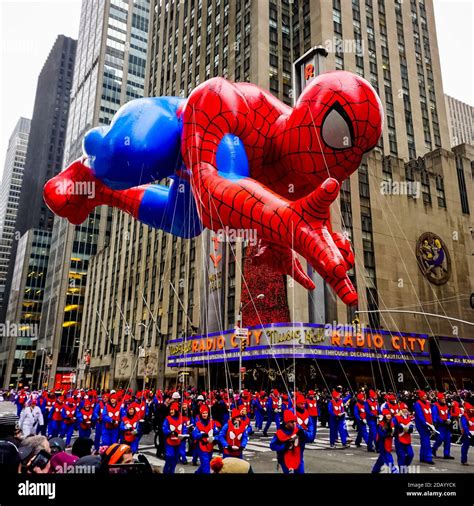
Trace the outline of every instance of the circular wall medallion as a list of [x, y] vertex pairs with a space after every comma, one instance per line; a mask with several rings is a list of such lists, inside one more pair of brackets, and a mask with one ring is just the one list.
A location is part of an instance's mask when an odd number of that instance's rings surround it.
[[426, 232], [421, 235], [418, 240], [416, 246], [416, 254], [419, 268], [425, 277], [432, 283], [438, 285], [445, 284], [449, 279], [451, 272], [451, 261], [449, 252], [443, 240], [437, 235], [431, 232]]

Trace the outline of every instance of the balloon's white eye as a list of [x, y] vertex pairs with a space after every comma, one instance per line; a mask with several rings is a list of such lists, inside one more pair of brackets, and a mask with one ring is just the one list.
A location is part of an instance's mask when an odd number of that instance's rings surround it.
[[346, 149], [352, 147], [352, 140], [351, 131], [348, 122], [345, 117], [341, 114], [342, 110], [338, 110], [338, 107], [333, 107], [324, 119], [321, 131], [324, 142], [330, 147], [336, 149]]

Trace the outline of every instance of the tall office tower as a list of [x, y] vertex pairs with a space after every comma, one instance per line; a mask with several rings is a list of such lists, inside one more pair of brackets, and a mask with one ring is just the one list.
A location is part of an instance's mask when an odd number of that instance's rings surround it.
[[[41, 231], [46, 231], [49, 238], [53, 223], [53, 215], [44, 202], [42, 196], [42, 190], [46, 181], [57, 173], [61, 168], [65, 138], [76, 46], [76, 41], [61, 34], [56, 40], [43, 66], [38, 78], [34, 108], [23, 176], [23, 183], [20, 197], [16, 227], [17, 239], [13, 243], [5, 291], [4, 305], [1, 309], [1, 322], [5, 319], [8, 309], [12, 277], [15, 269], [21, 273], [23, 266], [15, 265], [16, 260], [26, 262], [27, 275], [34, 277], [38, 283], [34, 290], [23, 294], [15, 293], [11, 302], [19, 308], [23, 307], [23, 295], [26, 301], [22, 310], [10, 308], [10, 317], [15, 314], [16, 321], [26, 324], [39, 325], [46, 272], [43, 255], [41, 261], [42, 269], [37, 269], [36, 258], [31, 259], [23, 254], [16, 258], [18, 242], [31, 228], [38, 230], [30, 234], [31, 239], [35, 234], [42, 236]], [[15, 343], [9, 342], [7, 347], [9, 351], [9, 361], [5, 382], [12, 371], [17, 372], [13, 363], [15, 352]], [[26, 375], [31, 373], [33, 360], [23, 367]], [[29, 346], [22, 342], [22, 354], [37, 344], [32, 342]], [[35, 295], [34, 300], [30, 300], [33, 292]], [[23, 286], [17, 282], [17, 287]]]
[[464, 143], [474, 145], [474, 107], [467, 104], [448, 95], [445, 95], [445, 101], [446, 105], [451, 146], [456, 146]]
[[[83, 0], [79, 32], [63, 165], [65, 167], [82, 154], [82, 141], [85, 133], [94, 126], [109, 124], [113, 115], [125, 101], [143, 96], [147, 46], [149, 0]], [[76, 367], [89, 257], [104, 247], [109, 238], [112, 215], [110, 208], [103, 206], [96, 209], [82, 225], [72, 226], [64, 219], [55, 219], [53, 229], [38, 347], [53, 356], [50, 367], [45, 368], [45, 377], [50, 386], [70, 383], [72, 370]]]
[[21, 117], [18, 121], [10, 137], [5, 159], [4, 167], [0, 190], [0, 304], [3, 304], [5, 296], [5, 288], [12, 247], [15, 237], [17, 217], [28, 143], [29, 139], [31, 120]]
[[[378, 90], [385, 112], [384, 138], [349, 180], [345, 181], [331, 213], [335, 231], [345, 231], [352, 240], [357, 264], [350, 274], [359, 291], [359, 310], [374, 310], [407, 305], [422, 310], [429, 301], [437, 309], [468, 320], [469, 305], [455, 299], [456, 293], [468, 293], [473, 280], [467, 234], [472, 184], [469, 168], [472, 155], [468, 148], [450, 153], [432, 1], [336, 0], [155, 0], [152, 5], [147, 94], [188, 96], [196, 85], [214, 76], [252, 82], [269, 90], [287, 104], [293, 103], [292, 63], [315, 45], [323, 45], [328, 51], [324, 70], [345, 69], [362, 75]], [[223, 241], [218, 247], [219, 268], [209, 275], [210, 255], [215, 247], [207, 230], [197, 239], [184, 240], [144, 227], [122, 214], [115, 226], [110, 246], [92, 259], [87, 286], [80, 355], [87, 357], [86, 385], [107, 386], [143, 380], [151, 384], [171, 383], [203, 373], [192, 365], [209, 367], [182, 338], [207, 331], [211, 315], [220, 331], [233, 328], [241, 301], [252, 280], [242, 279], [246, 244]], [[351, 322], [355, 308], [347, 308], [326, 289], [324, 305], [316, 305], [313, 295], [287, 278], [286, 287], [290, 321], [316, 323]], [[372, 313], [361, 316], [362, 322], [386, 332], [409, 331], [448, 335], [453, 330], [447, 321], [408, 315]], [[439, 235], [458, 268], [437, 282], [423, 266], [423, 234], [430, 231], [439, 236], [426, 239], [430, 250], [440, 244]], [[184, 354], [181, 369], [162, 371], [165, 341], [171, 340], [167, 353]], [[258, 286], [252, 286], [253, 301], [260, 311], [275, 301], [259, 297]], [[448, 213], [459, 215], [459, 233], [454, 240]], [[218, 359], [210, 374], [223, 380], [223, 361]], [[340, 370], [339, 362], [327, 361], [333, 373]], [[459, 335], [468, 335], [470, 327], [459, 325]], [[446, 176], [457, 169], [460, 183]], [[263, 362], [265, 369], [273, 359], [267, 349], [268, 360]], [[359, 377], [367, 372], [361, 363]], [[139, 346], [146, 348], [140, 359]], [[239, 376], [234, 367], [231, 377]]]

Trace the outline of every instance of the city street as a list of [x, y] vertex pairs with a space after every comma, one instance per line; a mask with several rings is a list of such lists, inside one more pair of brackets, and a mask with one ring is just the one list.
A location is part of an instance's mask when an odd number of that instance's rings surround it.
[[[365, 447], [356, 448], [353, 443], [350, 448], [329, 449], [329, 428], [319, 428], [315, 442], [307, 445], [304, 455], [306, 473], [370, 473], [378, 454], [366, 452]], [[251, 436], [244, 456], [251, 464], [255, 473], [267, 473], [282, 472], [277, 470], [276, 453], [270, 450], [270, 443], [274, 430], [272, 427], [267, 438], [260, 432]], [[465, 473], [472, 472], [472, 468], [460, 465], [460, 445], [453, 444], [451, 453], [455, 460], [446, 460], [439, 458], [434, 460], [435, 466], [419, 463], [417, 457], [419, 450], [419, 437], [415, 434], [413, 447], [415, 452], [415, 458], [413, 462], [415, 473]], [[153, 443], [153, 433], [143, 437], [140, 447], [140, 452], [147, 456], [152, 464], [162, 466], [164, 461], [156, 458], [156, 453]], [[177, 473], [192, 473], [197, 469], [192, 466], [190, 456], [188, 465], [178, 465]], [[355, 440], [355, 433], [348, 424], [351, 438]], [[395, 450], [393, 454], [396, 463]]]
[[[329, 449], [329, 427], [318, 427], [316, 439], [313, 443], [306, 445], [304, 456], [306, 473], [370, 473], [378, 454], [367, 452], [364, 445], [357, 449], [352, 442], [350, 448]], [[254, 472], [259, 473], [269, 473], [282, 472], [277, 468], [276, 455], [270, 448], [270, 444], [274, 431], [274, 425], [270, 428], [268, 437], [264, 437], [261, 431], [251, 435], [244, 456], [252, 465]], [[472, 467], [460, 465], [460, 454], [461, 448], [459, 444], [451, 444], [451, 454], [456, 460], [434, 459], [435, 465], [422, 464], [417, 460], [420, 446], [418, 434], [413, 435], [413, 449], [416, 457], [413, 461], [413, 473], [467, 473], [472, 472]], [[164, 460], [157, 458], [154, 442], [154, 431], [143, 437], [140, 443], [139, 451], [145, 455], [152, 465], [163, 467]], [[192, 458], [188, 457], [188, 465], [177, 464], [176, 473], [193, 473], [197, 469], [192, 464]], [[15, 406], [9, 402], [0, 402], [0, 413], [15, 412]], [[349, 421], [348, 426], [350, 436], [354, 442], [356, 434]], [[395, 449], [393, 455], [396, 463]], [[438, 453], [442, 455], [441, 448]]]
[[[315, 442], [307, 445], [304, 454], [306, 473], [369, 473], [377, 458], [377, 454], [367, 452], [363, 446], [357, 448], [352, 444], [350, 448], [329, 449], [329, 427], [319, 427]], [[251, 435], [244, 456], [251, 464], [255, 473], [269, 473], [282, 472], [277, 469], [276, 454], [270, 450], [270, 442], [272, 438], [273, 430], [273, 425], [267, 438], [261, 432]], [[456, 444], [452, 445], [451, 453], [455, 460], [435, 459], [435, 465], [420, 464], [416, 458], [419, 451], [419, 436], [415, 434], [413, 440], [415, 455], [413, 473], [471, 473], [473, 468], [460, 465], [460, 445]], [[151, 464], [162, 467], [165, 462], [161, 459], [156, 458], [156, 451], [154, 445], [154, 432], [142, 437], [139, 451], [147, 457]], [[193, 473], [196, 469], [191, 462], [191, 457], [188, 457], [188, 465], [178, 465], [176, 473]], [[1, 402], [0, 407], [0, 413], [14, 412], [14, 405], [8, 402]], [[351, 439], [355, 440], [355, 432], [348, 423]], [[395, 460], [397, 455], [393, 452]]]

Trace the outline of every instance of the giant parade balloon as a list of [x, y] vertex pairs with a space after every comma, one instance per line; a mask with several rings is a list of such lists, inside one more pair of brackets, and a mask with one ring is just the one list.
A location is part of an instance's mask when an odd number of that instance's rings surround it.
[[196, 87], [187, 99], [175, 97], [160, 97], [136, 99], [123, 106], [115, 115], [110, 125], [91, 129], [83, 139], [83, 156], [45, 184], [44, 199], [53, 212], [75, 224], [81, 224], [96, 206], [105, 204], [125, 211], [141, 222], [183, 238], [196, 237], [206, 227], [217, 232], [223, 229], [254, 230], [259, 240], [260, 252], [259, 259], [278, 271], [291, 276], [309, 290], [315, 285], [298, 260], [298, 254], [304, 257], [347, 305], [357, 304], [357, 294], [347, 274], [355, 263], [350, 241], [342, 234], [332, 230], [329, 207], [336, 200], [342, 182], [357, 170], [364, 155], [375, 147], [382, 133], [383, 111], [380, 100], [372, 86], [362, 78], [345, 70], [321, 74], [306, 87], [293, 108], [286, 105], [264, 89], [250, 83], [234, 83], [222, 78], [213, 78]]

